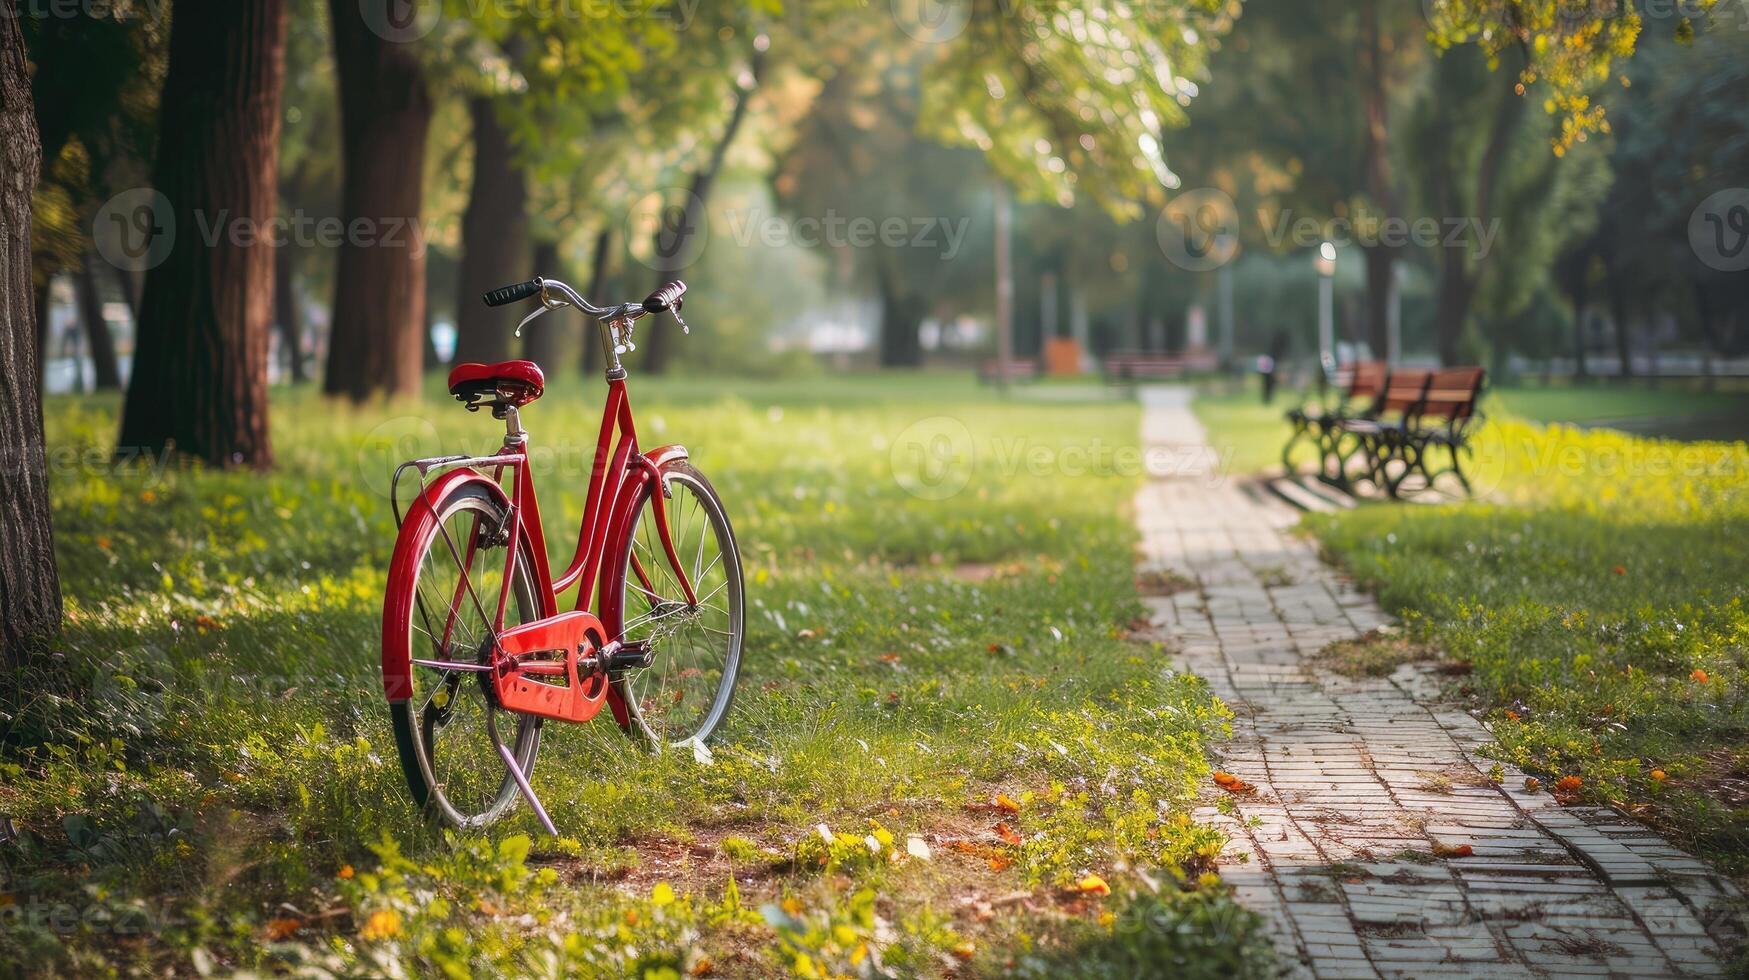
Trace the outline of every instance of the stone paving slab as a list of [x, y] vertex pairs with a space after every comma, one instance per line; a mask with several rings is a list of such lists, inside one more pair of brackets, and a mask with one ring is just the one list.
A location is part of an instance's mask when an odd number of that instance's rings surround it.
[[[1172, 642], [1180, 665], [1202, 676], [1235, 712], [1234, 735], [1220, 764], [1256, 787], [1231, 816], [1205, 806], [1197, 815], [1232, 835], [1221, 869], [1241, 901], [1264, 916], [1291, 975], [1305, 977], [1641, 977], [1722, 975], [1721, 944], [1738, 933], [1741, 894], [1728, 882], [1645, 827], [1609, 809], [1559, 806], [1549, 795], [1524, 792], [1523, 774], [1509, 767], [1501, 785], [1485, 777], [1495, 764], [1478, 753], [1491, 739], [1484, 725], [1454, 704], [1439, 702], [1440, 679], [1413, 664], [1387, 678], [1355, 680], [1323, 671], [1308, 661], [1329, 642], [1357, 638], [1392, 621], [1372, 599], [1319, 560], [1314, 545], [1293, 530], [1298, 514], [1278, 499], [1225, 478], [1181, 387], [1142, 388], [1144, 449], [1175, 464], [1152, 473], [1134, 506], [1143, 541], [1142, 567], [1185, 575], [1197, 588], [1146, 601], [1155, 630]], [[1470, 846], [1469, 856], [1437, 858], [1439, 846]]]

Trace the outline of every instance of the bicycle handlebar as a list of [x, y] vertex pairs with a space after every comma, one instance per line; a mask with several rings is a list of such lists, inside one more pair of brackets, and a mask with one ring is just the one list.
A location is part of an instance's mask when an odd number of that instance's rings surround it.
[[[537, 277], [531, 280], [491, 290], [484, 294], [483, 300], [488, 307], [498, 307], [540, 296], [548, 309], [567, 304], [600, 319], [634, 319], [671, 310], [677, 316], [683, 304], [682, 299], [688, 288], [683, 281], [675, 280], [667, 283], [638, 303], [623, 303], [613, 307], [598, 307], [586, 300], [573, 288], [559, 280]], [[556, 303], [546, 295], [548, 290], [558, 293], [562, 301]]]
[[488, 307], [497, 307], [534, 297], [540, 293], [544, 281], [538, 277], [530, 281], [503, 287], [487, 292], [482, 299]]

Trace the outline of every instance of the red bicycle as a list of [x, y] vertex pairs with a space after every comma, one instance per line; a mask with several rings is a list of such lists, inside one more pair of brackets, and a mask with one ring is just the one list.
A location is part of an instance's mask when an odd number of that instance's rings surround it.
[[[382, 625], [382, 671], [402, 765], [415, 802], [436, 820], [463, 829], [483, 827], [502, 817], [520, 791], [549, 832], [557, 832], [529, 783], [545, 719], [588, 722], [607, 704], [623, 730], [656, 749], [691, 745], [698, 752], [729, 710], [740, 662], [744, 627], [743, 574], [733, 530], [718, 494], [680, 445], [640, 451], [620, 355], [632, 350], [635, 321], [668, 311], [679, 325], [684, 283], [670, 282], [642, 302], [597, 308], [563, 282], [538, 278], [485, 294], [490, 307], [539, 297], [540, 306], [517, 325], [516, 334], [544, 313], [571, 306], [596, 319], [605, 355], [608, 391], [574, 557], [563, 574], [552, 574], [519, 411], [544, 393], [544, 373], [531, 361], [458, 365], [449, 376], [449, 391], [471, 411], [487, 408], [507, 426], [503, 447], [491, 456], [447, 456], [407, 461], [395, 469], [391, 497], [399, 529], [388, 578]], [[418, 474], [420, 491], [402, 515], [399, 486], [409, 470]], [[574, 588], [574, 608], [560, 612], [560, 598]]]

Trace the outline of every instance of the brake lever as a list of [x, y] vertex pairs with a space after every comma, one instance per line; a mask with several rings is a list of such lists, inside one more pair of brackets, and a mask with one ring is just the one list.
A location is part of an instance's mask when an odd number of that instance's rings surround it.
[[680, 314], [681, 305], [681, 301], [677, 300], [670, 306], [670, 311], [676, 321], [682, 329], [684, 334], [689, 335], [691, 330]]
[[550, 311], [553, 307], [549, 307], [544, 303], [522, 318], [515, 329], [514, 336], [518, 338], [522, 336], [523, 329], [532, 321]]

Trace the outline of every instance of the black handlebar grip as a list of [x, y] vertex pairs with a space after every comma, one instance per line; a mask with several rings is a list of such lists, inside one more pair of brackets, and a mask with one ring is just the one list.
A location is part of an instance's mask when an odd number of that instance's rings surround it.
[[530, 298], [539, 294], [542, 288], [542, 280], [537, 278], [526, 282], [507, 286], [487, 292], [483, 298], [487, 306], [496, 307], [505, 305]]
[[684, 282], [676, 280], [668, 283], [651, 294], [642, 304], [644, 311], [651, 314], [659, 313], [678, 306], [680, 298], [686, 293], [687, 287]]

